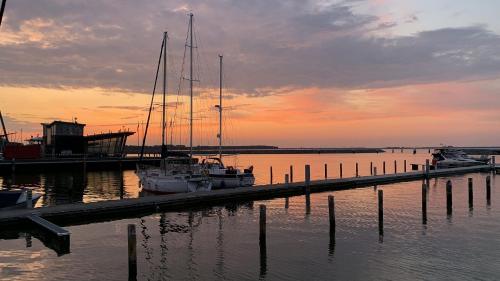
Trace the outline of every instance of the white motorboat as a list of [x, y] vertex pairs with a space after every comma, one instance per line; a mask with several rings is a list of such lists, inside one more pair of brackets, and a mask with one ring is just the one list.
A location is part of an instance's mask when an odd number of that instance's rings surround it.
[[247, 186], [252, 186], [255, 182], [255, 178], [253, 174], [253, 165], [243, 170], [238, 169], [231, 166], [224, 166], [220, 158], [213, 158], [209, 158], [202, 161], [201, 165], [208, 175], [213, 185], [213, 189], [233, 188]]
[[219, 112], [219, 131], [217, 135], [219, 142], [219, 158], [214, 157], [205, 159], [201, 163], [205, 173], [210, 177], [214, 189], [233, 188], [247, 186], [252, 186], [255, 182], [255, 178], [253, 174], [253, 165], [243, 170], [241, 170], [231, 166], [225, 166], [222, 161], [222, 114], [223, 110], [222, 103], [222, 60], [223, 56], [219, 55], [219, 103], [216, 107]]
[[471, 166], [486, 165], [489, 161], [489, 157], [475, 158], [470, 156], [462, 150], [450, 147], [436, 149], [432, 155], [433, 155], [432, 163], [434, 167], [441, 168], [445, 168], [466, 167]]

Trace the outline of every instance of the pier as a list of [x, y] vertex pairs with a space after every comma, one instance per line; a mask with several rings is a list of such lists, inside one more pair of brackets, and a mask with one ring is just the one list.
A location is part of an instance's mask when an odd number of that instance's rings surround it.
[[12, 210], [0, 212], [0, 222], [1, 226], [24, 224], [30, 215], [35, 215], [59, 225], [75, 225], [98, 221], [104, 221], [116, 218], [137, 217], [160, 211], [177, 211], [232, 202], [266, 199], [301, 195], [318, 192], [331, 191], [417, 180], [479, 172], [491, 172], [493, 168], [498, 170], [499, 166], [484, 165], [480, 166], [447, 169], [430, 170], [393, 174], [362, 176], [349, 178], [314, 180], [307, 179], [302, 182], [290, 182], [281, 184], [264, 185], [249, 187], [202, 192], [155, 196], [118, 200], [105, 201], [83, 204], [71, 204], [29, 209]]

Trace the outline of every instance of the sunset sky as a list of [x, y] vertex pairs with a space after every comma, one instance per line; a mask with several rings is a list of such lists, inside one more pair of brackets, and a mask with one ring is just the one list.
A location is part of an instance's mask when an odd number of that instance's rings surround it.
[[[334, 1], [275, 0], [147, 1], [123, 0], [8, 0], [0, 32], [0, 107], [9, 131], [18, 133], [16, 137], [41, 134], [41, 123], [57, 119], [71, 121], [74, 117], [86, 125], [87, 134], [126, 129], [136, 131], [146, 119], [163, 32], [169, 31], [168, 56], [169, 120], [173, 120], [173, 144], [187, 143], [187, 90], [185, 80], [178, 91], [189, 13], [194, 12], [197, 48], [195, 62], [196, 78], [201, 81], [195, 84], [195, 144], [216, 145], [217, 112], [214, 108], [218, 91], [218, 54], [224, 54], [225, 107], [224, 142], [229, 145], [265, 144], [286, 147], [327, 147], [413, 145], [500, 146], [500, 16], [500, 0], [439, 0], [356, 0]], [[150, 144], [160, 143], [159, 109], [156, 105]], [[129, 139], [129, 144], [138, 144], [136, 135]]]

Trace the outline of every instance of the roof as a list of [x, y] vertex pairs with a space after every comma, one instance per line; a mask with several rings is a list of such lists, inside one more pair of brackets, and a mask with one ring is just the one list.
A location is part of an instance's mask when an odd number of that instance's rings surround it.
[[110, 133], [104, 133], [100, 134], [90, 135], [85, 136], [85, 139], [89, 141], [92, 140], [99, 140], [112, 138], [119, 137], [127, 137], [131, 135], [135, 134], [135, 132], [112, 132]]
[[42, 125], [47, 126], [52, 126], [56, 124], [74, 125], [79, 126], [86, 126], [86, 124], [79, 123], [75, 122], [70, 122], [64, 121], [56, 120], [50, 123], [41, 123]]

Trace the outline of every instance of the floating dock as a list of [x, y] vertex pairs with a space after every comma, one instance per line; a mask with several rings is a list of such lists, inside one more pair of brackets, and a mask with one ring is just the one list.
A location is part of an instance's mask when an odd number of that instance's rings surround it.
[[421, 180], [439, 177], [479, 172], [489, 172], [499, 168], [488, 165], [448, 169], [432, 170], [403, 173], [334, 179], [330, 179], [258, 186], [202, 192], [155, 196], [118, 200], [105, 201], [83, 204], [70, 204], [39, 208], [4, 211], [0, 212], [0, 225], [4, 226], [22, 224], [27, 222], [30, 215], [35, 215], [59, 225], [73, 225], [110, 220], [116, 218], [137, 217], [160, 211], [178, 211], [221, 204], [302, 195], [308, 193], [339, 190], [409, 181]]

